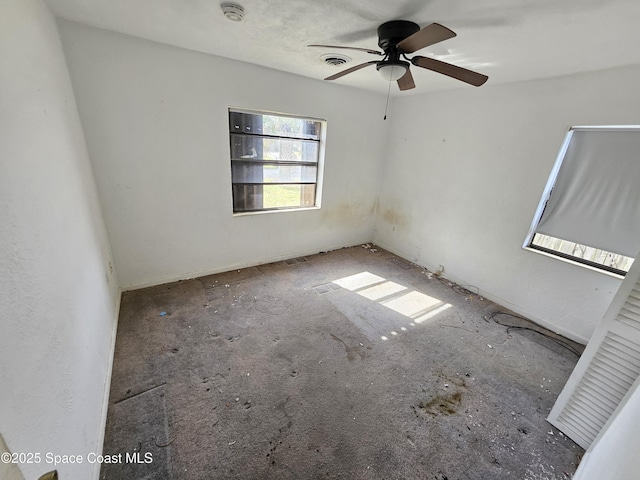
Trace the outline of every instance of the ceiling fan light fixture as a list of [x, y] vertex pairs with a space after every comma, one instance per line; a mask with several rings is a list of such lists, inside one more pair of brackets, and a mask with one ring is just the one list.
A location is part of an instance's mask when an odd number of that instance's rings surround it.
[[244, 8], [240, 5], [233, 3], [222, 3], [220, 6], [226, 18], [232, 21], [239, 22], [244, 18]]
[[395, 81], [403, 77], [409, 68], [409, 64], [405, 62], [387, 63], [381, 62], [377, 65], [377, 69], [380, 74], [385, 80], [390, 82]]

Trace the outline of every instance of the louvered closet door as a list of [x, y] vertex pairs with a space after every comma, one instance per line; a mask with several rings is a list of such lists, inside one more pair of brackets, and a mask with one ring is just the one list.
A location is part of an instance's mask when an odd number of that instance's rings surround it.
[[594, 334], [548, 417], [548, 421], [586, 450], [593, 442], [640, 374], [640, 261], [636, 261], [625, 278], [611, 305]]

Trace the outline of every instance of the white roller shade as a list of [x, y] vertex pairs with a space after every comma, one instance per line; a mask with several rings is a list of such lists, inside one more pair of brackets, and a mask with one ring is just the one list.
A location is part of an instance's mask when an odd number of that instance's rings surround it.
[[635, 258], [640, 248], [640, 129], [634, 128], [588, 128], [582, 129], [576, 128], [570, 132], [569, 143], [560, 165], [556, 179], [545, 209], [536, 229], [539, 233]]

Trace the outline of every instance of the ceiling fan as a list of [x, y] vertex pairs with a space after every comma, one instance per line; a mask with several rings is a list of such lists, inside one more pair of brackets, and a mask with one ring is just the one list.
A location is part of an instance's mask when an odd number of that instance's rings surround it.
[[400, 90], [407, 90], [415, 88], [414, 80], [410, 70], [410, 64], [445, 75], [477, 87], [482, 85], [488, 80], [488, 76], [432, 58], [418, 55], [408, 59], [407, 55], [426, 47], [457, 36], [453, 31], [437, 23], [433, 23], [421, 29], [416, 23], [404, 20], [394, 20], [382, 24], [378, 28], [378, 44], [382, 51], [356, 47], [324, 45], [307, 45], [311, 47], [317, 47], [356, 50], [383, 57], [382, 60], [369, 61], [352, 67], [324, 79], [334, 80], [373, 64], [386, 81], [397, 81]]

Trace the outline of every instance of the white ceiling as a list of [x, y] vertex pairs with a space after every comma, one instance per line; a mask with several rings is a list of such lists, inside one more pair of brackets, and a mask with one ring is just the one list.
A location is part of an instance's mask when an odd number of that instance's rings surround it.
[[[376, 30], [381, 23], [395, 19], [411, 20], [423, 27], [433, 22], [441, 23], [458, 33], [457, 37], [418, 51], [420, 55], [429, 56], [489, 75], [487, 85], [550, 77], [640, 63], [640, 0], [403, 0], [393, 2], [386, 0], [238, 0], [245, 9], [245, 19], [241, 22], [232, 22], [224, 17], [220, 8], [221, 0], [44, 0], [56, 16], [97, 27], [189, 49], [235, 59], [317, 79], [321, 79], [351, 66], [380, 58], [363, 52], [312, 48], [305, 46], [312, 43], [355, 46], [378, 49]], [[411, 68], [418, 88], [401, 93], [393, 86], [391, 94], [406, 95], [458, 88], [476, 88], [415, 66]], [[388, 85], [371, 66], [334, 81], [340, 84], [386, 93]], [[341, 53], [353, 58], [351, 63], [338, 67], [327, 65], [319, 58], [324, 53]]]

